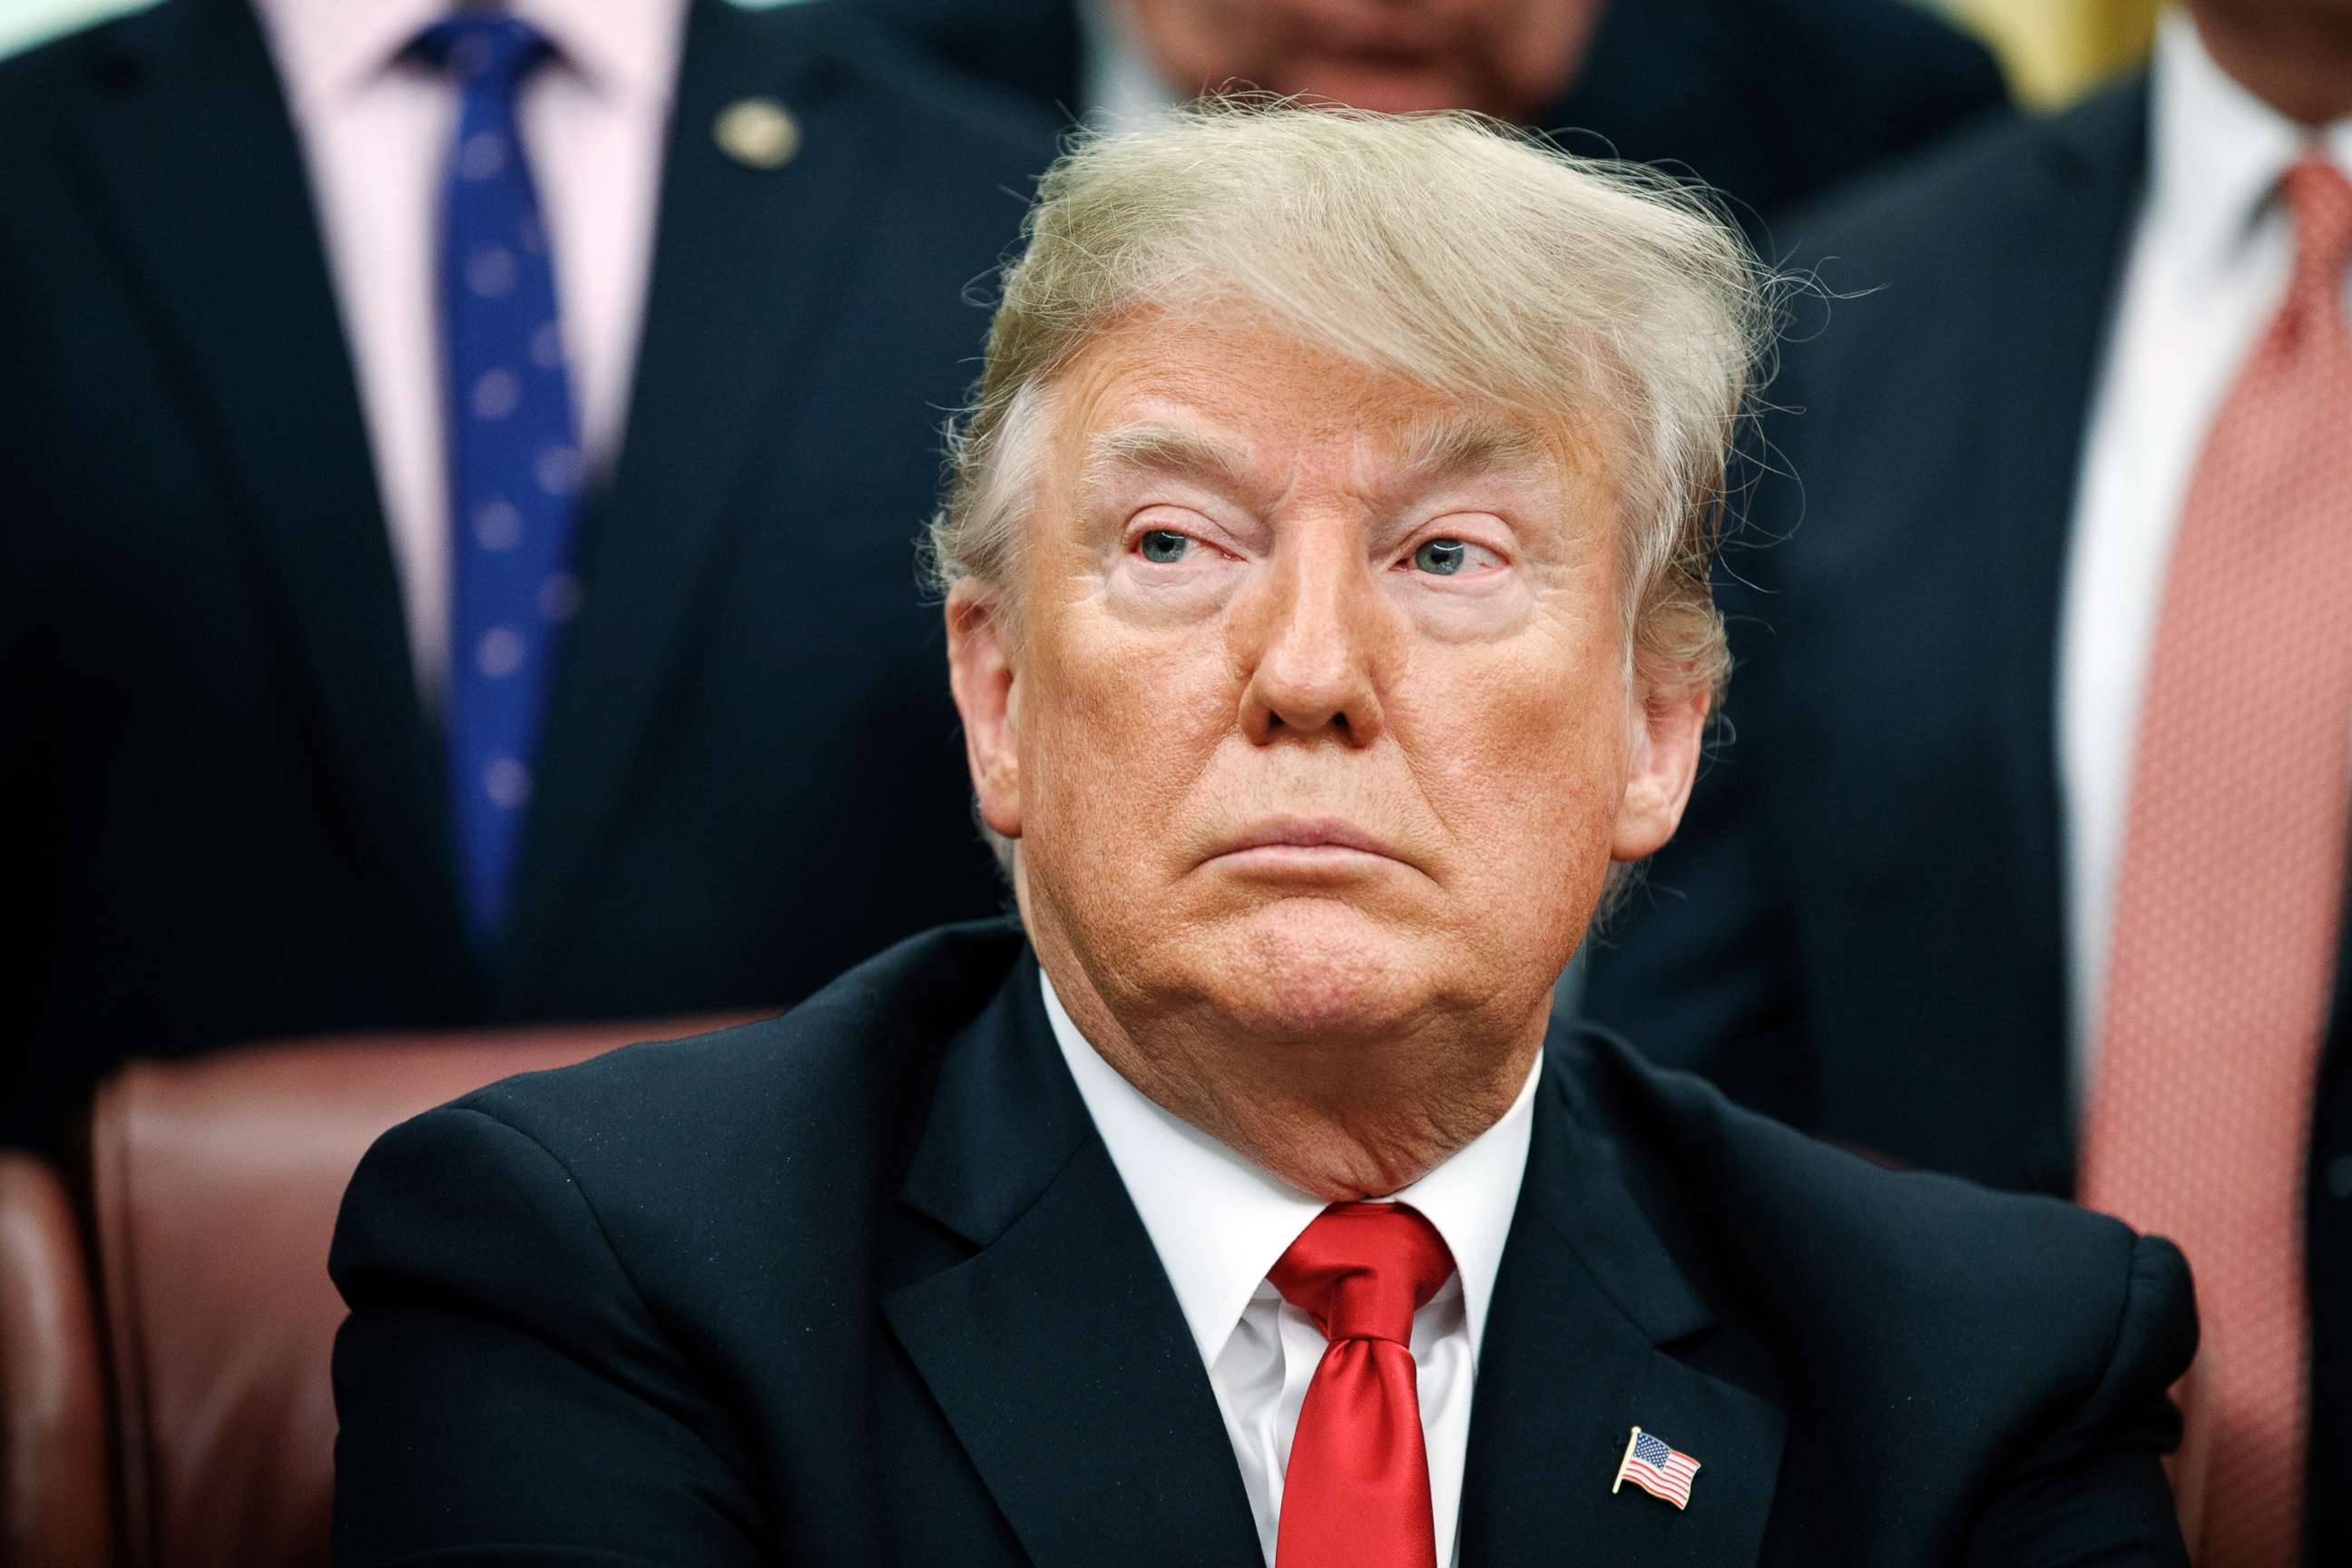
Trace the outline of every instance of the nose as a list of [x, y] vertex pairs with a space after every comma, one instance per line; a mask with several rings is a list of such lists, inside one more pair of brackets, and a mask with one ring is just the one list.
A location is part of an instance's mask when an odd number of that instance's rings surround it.
[[1253, 743], [1267, 744], [1283, 736], [1332, 738], [1357, 748], [1371, 745], [1383, 731], [1380, 668], [1393, 630], [1387, 624], [1390, 609], [1360, 553], [1353, 530], [1334, 529], [1286, 539], [1234, 621], [1235, 650], [1246, 674], [1240, 713], [1244, 732]]

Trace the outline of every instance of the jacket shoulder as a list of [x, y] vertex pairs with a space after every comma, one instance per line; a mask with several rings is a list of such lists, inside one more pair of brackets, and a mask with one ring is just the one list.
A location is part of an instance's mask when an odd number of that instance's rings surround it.
[[583, 1311], [562, 1300], [568, 1289], [604, 1303], [591, 1311], [706, 1324], [713, 1314], [848, 1311], [868, 1285], [870, 1259], [926, 1120], [941, 1058], [1000, 989], [1023, 948], [1016, 928], [996, 921], [928, 931], [875, 957], [782, 1016], [691, 1038], [636, 1045], [572, 1067], [506, 1079], [395, 1126], [373, 1143], [345, 1192], [329, 1268], [352, 1305], [429, 1297], [496, 1304], [531, 1291], [546, 1322], [570, 1322]]
[[1835, 262], [1823, 279], [1832, 289], [1872, 288], [1893, 273], [1950, 272], [1969, 267], [1987, 244], [2011, 238], [2004, 226], [2018, 221], [2034, 195], [2054, 184], [2087, 179], [2135, 180], [2144, 147], [2147, 90], [2144, 79], [2133, 79], [2054, 116], [2009, 112], [1879, 170], [1775, 221], [1773, 241], [1781, 259], [1806, 268]]
[[1743, 0], [1754, 26], [1773, 30], [1833, 77], [1841, 92], [1858, 102], [1869, 118], [1915, 132], [1906, 142], [2009, 101], [2001, 68], [1983, 43], [1935, 14], [1912, 5], [1888, 5], [1869, 0]]
[[1742, 0], [1770, 17], [1772, 25], [1795, 32], [1810, 44], [1847, 48], [1853, 56], [1888, 70], [1996, 69], [1990, 51], [1977, 39], [1932, 12], [1911, 6], [1891, 7], [1868, 0]]
[[795, 1163], [839, 1172], [839, 1160], [879, 1155], [876, 1142], [900, 1129], [950, 1042], [993, 997], [1023, 947], [1018, 929], [1011, 921], [993, 920], [936, 929], [908, 939], [845, 973], [807, 1000], [777, 1017], [695, 1037], [635, 1045], [573, 1066], [508, 1079], [466, 1096], [447, 1109], [478, 1111], [521, 1131], [566, 1163], [642, 1164], [656, 1190], [673, 1188], [698, 1168], [705, 1182], [722, 1182], [737, 1169], [770, 1165], [781, 1146], [793, 1149]]
[[162, 5], [96, 22], [0, 58], [0, 163], [14, 164], [26, 159], [54, 160], [57, 128], [130, 69], [136, 57], [152, 47], [179, 47], [191, 23], [188, 0], [166, 0]]
[[1653, 1221], [1694, 1272], [1773, 1345], [1786, 1368], [1835, 1373], [1849, 1405], [1897, 1418], [2033, 1427], [2079, 1407], [2122, 1367], [2158, 1397], [2194, 1351], [2195, 1320], [2186, 1263], [2168, 1241], [2139, 1237], [2118, 1221], [2050, 1197], [1997, 1192], [1955, 1177], [1890, 1168], [1734, 1105], [1701, 1079], [1650, 1066], [1613, 1036], [1588, 1034], [1595, 1073], [1623, 1127], [1636, 1189], [1650, 1191]]

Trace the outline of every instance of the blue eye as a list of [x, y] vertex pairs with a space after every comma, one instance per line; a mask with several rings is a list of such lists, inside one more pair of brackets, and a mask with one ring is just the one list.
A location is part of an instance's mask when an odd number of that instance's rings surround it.
[[1183, 558], [1193, 542], [1187, 535], [1169, 530], [1154, 529], [1141, 533], [1139, 542], [1139, 550], [1145, 560], [1157, 563], [1175, 563]]
[[1467, 562], [1468, 544], [1460, 540], [1441, 538], [1428, 541], [1420, 545], [1413, 553], [1412, 563], [1417, 570], [1442, 576], [1456, 574]]

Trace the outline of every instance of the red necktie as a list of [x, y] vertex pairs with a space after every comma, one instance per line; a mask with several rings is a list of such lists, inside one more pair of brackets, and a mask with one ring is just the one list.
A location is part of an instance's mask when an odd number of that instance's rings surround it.
[[2326, 163], [2306, 160], [2284, 178], [2298, 245], [2286, 300], [2228, 395], [2191, 480], [2168, 574], [2140, 719], [2101, 1045], [2083, 1138], [2082, 1201], [2178, 1241], [2193, 1266], [2204, 1332], [2198, 1365], [2181, 1389], [2188, 1427], [2179, 1475], [2192, 1548], [2206, 1568], [2284, 1568], [2297, 1561], [2309, 1397], [2302, 1201], [2312, 1099], [2332, 986], [2345, 887], [2347, 770], [2352, 770], [2352, 342], [2341, 307], [2346, 264], [2352, 252], [2352, 184]]
[[1307, 1226], [1267, 1276], [1287, 1302], [1310, 1316], [1330, 1341], [1306, 1393], [1286, 1468], [1276, 1547], [1276, 1568], [1436, 1568], [1432, 1496], [1410, 1341], [1413, 1315], [1454, 1272], [1446, 1243], [1425, 1217], [1402, 1204], [1349, 1204], [1331, 1206]]

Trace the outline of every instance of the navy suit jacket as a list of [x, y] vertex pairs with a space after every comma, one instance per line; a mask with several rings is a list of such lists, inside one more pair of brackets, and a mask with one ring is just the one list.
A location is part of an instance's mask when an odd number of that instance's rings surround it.
[[[1584, 1005], [1664, 1063], [1705, 1073], [1739, 1100], [1814, 1132], [2001, 1186], [2065, 1194], [2074, 1184], [2069, 989], [2055, 709], [2062, 594], [2086, 411], [2145, 171], [2147, 91], [2133, 81], [2052, 121], [2013, 122], [1780, 226], [1841, 298], [1798, 325], [1773, 387], [1745, 541], [1727, 550], [1721, 588], [1740, 662], [1727, 702], [1733, 734], [1697, 785], [1683, 831], [1651, 867], [1650, 889], [1593, 948]], [[2309, 1560], [2352, 1562], [2352, 1184], [2326, 1173], [2352, 1169], [2352, 952], [2347, 952], [2314, 1114], [2306, 1228], [2315, 1347]]]
[[[1255, 1563], [1260, 1550], [1231, 1444], [1172, 1289], [1053, 1039], [1024, 940], [1009, 921], [931, 931], [863, 965], [783, 1018], [499, 1084], [394, 1129], [365, 1158], [344, 1201], [330, 1268], [352, 1310], [337, 1342], [337, 1558], [367, 1564], [856, 1563]], [[1698, 1079], [1649, 1068], [1612, 1038], [1559, 1025], [1547, 1043], [1527, 1168], [1484, 1334], [1461, 1506], [1460, 1562], [1860, 1568], [2185, 1563], [2158, 1458], [2178, 1430], [2163, 1392], [2191, 1355], [2195, 1329], [2185, 1268], [2172, 1247], [2052, 1199], [2000, 1195], [1947, 1177], [1892, 1173], [1735, 1108]], [[1610, 1482], [1636, 1423], [1702, 1461], [1687, 1512]]]
[[[996, 876], [972, 826], [937, 614], [918, 591], [914, 545], [937, 489], [939, 422], [974, 374], [986, 317], [966, 296], [1015, 239], [1031, 180], [1054, 152], [1045, 118], [923, 64], [833, 5], [750, 11], [712, 0], [688, 6], [635, 385], [615, 475], [583, 519], [584, 608], [566, 638], [504, 943], [474, 952], [461, 919], [436, 732], [415, 691], [393, 560], [350, 362], [297, 142], [260, 30], [245, 0], [170, 0], [0, 65], [0, 868], [32, 931], [0, 948], [0, 1137], [39, 1140], [116, 1060], [274, 1035], [788, 1005], [873, 949], [924, 926], [998, 908]], [[752, 95], [781, 100], [803, 130], [799, 154], [772, 171], [732, 162], [711, 132], [723, 106]]]

